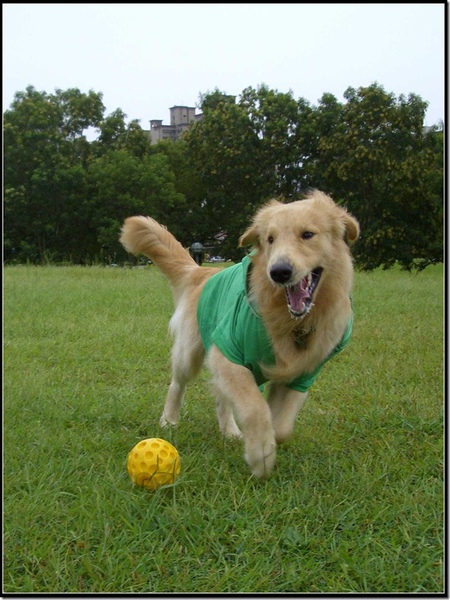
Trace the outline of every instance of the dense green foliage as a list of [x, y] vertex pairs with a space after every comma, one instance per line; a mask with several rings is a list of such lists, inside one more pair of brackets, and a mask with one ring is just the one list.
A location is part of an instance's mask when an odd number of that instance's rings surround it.
[[[122, 261], [127, 257], [118, 242], [120, 224], [127, 215], [146, 213], [165, 223], [186, 246], [197, 240], [214, 245], [218, 236], [222, 241], [221, 253], [231, 258], [238, 258], [237, 241], [253, 212], [269, 197], [300, 198], [310, 188], [322, 189], [351, 210], [361, 223], [363, 234], [353, 253], [360, 268], [390, 267], [397, 262], [404, 268], [422, 268], [443, 258], [443, 124], [424, 131], [424, 117], [427, 103], [415, 95], [395, 97], [377, 84], [364, 88], [346, 90], [342, 104], [332, 94], [324, 94], [316, 106], [264, 86], [244, 89], [238, 100], [217, 90], [199, 97], [203, 116], [180, 140], [150, 145], [148, 136], [135, 120], [126, 125], [126, 116], [119, 108], [106, 117], [101, 93], [81, 93], [78, 89], [56, 90], [54, 94], [36, 91], [32, 86], [17, 94], [9, 110], [4, 113], [5, 257], [8, 262], [69, 261], [79, 263]], [[85, 136], [91, 127], [99, 134], [92, 143]]]

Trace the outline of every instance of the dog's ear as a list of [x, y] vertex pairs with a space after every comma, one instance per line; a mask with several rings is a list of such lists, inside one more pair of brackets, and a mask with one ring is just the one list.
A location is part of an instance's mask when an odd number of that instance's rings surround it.
[[360, 229], [358, 221], [344, 209], [343, 221], [346, 229], [346, 236], [349, 243], [354, 243], [358, 238], [360, 234]]
[[257, 245], [259, 239], [258, 232], [256, 226], [253, 225], [247, 229], [242, 235], [239, 240], [239, 247], [243, 247], [251, 245]]
[[337, 218], [335, 222], [338, 226], [339, 234], [348, 244], [353, 244], [358, 238], [360, 233], [360, 229], [358, 221], [344, 208], [340, 206], [335, 205], [338, 211]]
[[[326, 206], [334, 211], [333, 213], [338, 217], [340, 235], [343, 235], [349, 243], [353, 243], [358, 239], [360, 232], [359, 222], [343, 207], [335, 203], [331, 197], [324, 193], [318, 190], [312, 190], [307, 197], [308, 198], [321, 202]], [[344, 226], [343, 230], [341, 229], [342, 225]]]
[[274, 210], [283, 204], [273, 198], [261, 207], [255, 215], [251, 224], [248, 229], [240, 236], [239, 245], [241, 247], [252, 245], [259, 247], [260, 245], [260, 237], [263, 233], [268, 222], [269, 222]]

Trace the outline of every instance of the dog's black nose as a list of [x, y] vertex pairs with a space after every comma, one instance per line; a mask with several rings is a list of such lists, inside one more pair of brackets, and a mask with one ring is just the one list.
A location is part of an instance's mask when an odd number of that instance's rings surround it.
[[277, 263], [272, 267], [270, 271], [270, 275], [274, 282], [282, 284], [286, 283], [291, 279], [293, 272], [292, 267], [287, 263]]

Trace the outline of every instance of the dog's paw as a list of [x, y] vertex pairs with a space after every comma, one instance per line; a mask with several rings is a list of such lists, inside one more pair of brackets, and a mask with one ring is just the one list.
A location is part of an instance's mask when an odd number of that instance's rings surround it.
[[251, 448], [247, 446], [245, 456], [246, 461], [251, 469], [253, 475], [259, 479], [265, 479], [269, 477], [272, 472], [275, 465], [277, 447], [275, 441], [271, 440], [255, 448]]
[[232, 439], [240, 439], [244, 436], [238, 427], [234, 422], [234, 424], [228, 425], [223, 430], [222, 428], [222, 433], [225, 438]]
[[287, 423], [289, 424], [283, 423], [279, 424], [275, 423], [274, 426], [275, 432], [275, 436], [277, 444], [281, 444], [287, 441], [291, 436], [293, 432], [293, 424]]
[[177, 419], [171, 419], [163, 413], [160, 418], [159, 422], [161, 427], [163, 427], [163, 428], [177, 425], [178, 421]]
[[231, 412], [226, 419], [219, 419], [219, 424], [220, 430], [222, 434], [225, 438], [241, 438], [244, 436], [235, 421], [234, 417]]

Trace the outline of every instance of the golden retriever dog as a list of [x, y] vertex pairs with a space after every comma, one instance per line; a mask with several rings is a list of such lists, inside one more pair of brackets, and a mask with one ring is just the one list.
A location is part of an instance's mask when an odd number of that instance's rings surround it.
[[[292, 433], [297, 415], [305, 401], [308, 390], [324, 363], [343, 348], [350, 337], [352, 322], [351, 292], [353, 283], [353, 265], [348, 245], [359, 237], [359, 226], [355, 218], [325, 194], [316, 190], [305, 199], [285, 204], [274, 199], [257, 211], [250, 226], [240, 238], [240, 247], [252, 247], [241, 263], [226, 268], [200, 267], [167, 229], [149, 217], [135, 216], [125, 220], [120, 239], [127, 251], [148, 256], [168, 279], [173, 293], [175, 308], [169, 327], [174, 339], [172, 354], [172, 377], [160, 422], [163, 427], [178, 422], [187, 383], [199, 373], [205, 357], [212, 376], [219, 427], [224, 436], [244, 438], [245, 458], [254, 477], [267, 478], [275, 466], [277, 444], [287, 440]], [[267, 382], [269, 386], [267, 401], [261, 386]]]

